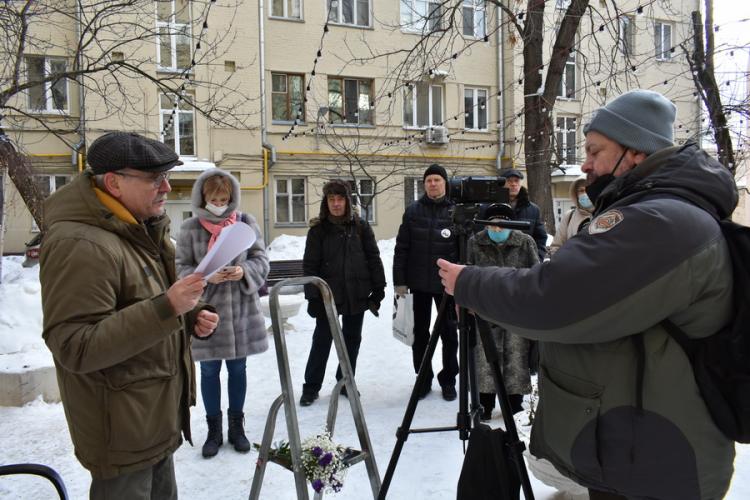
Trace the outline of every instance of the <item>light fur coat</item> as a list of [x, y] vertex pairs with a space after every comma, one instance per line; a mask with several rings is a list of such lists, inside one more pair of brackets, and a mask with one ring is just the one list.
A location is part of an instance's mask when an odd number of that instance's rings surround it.
[[[244, 223], [252, 227], [256, 234], [256, 240], [252, 246], [232, 260], [229, 265], [241, 266], [245, 275], [239, 280], [207, 285], [202, 299], [216, 308], [220, 319], [214, 334], [206, 340], [195, 340], [192, 345], [193, 358], [198, 361], [240, 358], [266, 351], [268, 347], [267, 334], [258, 291], [264, 283], [269, 270], [269, 263], [260, 229], [254, 217], [248, 214], [238, 212], [237, 224]], [[193, 272], [207, 251], [211, 234], [201, 226], [199, 219], [204, 218], [213, 223], [219, 223], [239, 207], [240, 197], [240, 187], [238, 181], [228, 173], [219, 169], [210, 169], [200, 175], [194, 185], [191, 198], [194, 217], [189, 218], [182, 224], [176, 250], [176, 264], [178, 275], [182, 277]], [[219, 175], [229, 178], [232, 184], [232, 196], [226, 212], [220, 217], [216, 217], [203, 208], [202, 187], [208, 177]]]

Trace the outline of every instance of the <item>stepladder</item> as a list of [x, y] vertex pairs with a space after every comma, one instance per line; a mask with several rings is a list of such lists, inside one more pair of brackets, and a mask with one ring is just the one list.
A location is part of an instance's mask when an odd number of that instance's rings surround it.
[[[376, 499], [381, 486], [381, 481], [352, 369], [338, 317], [336, 307], [330, 288], [323, 279], [316, 277], [286, 278], [272, 287], [269, 294], [269, 302], [277, 363], [282, 393], [273, 401], [269, 410], [257, 460], [250, 493], [249, 500], [259, 500], [266, 469], [269, 462], [274, 462], [293, 472], [297, 500], [309, 500], [310, 491], [302, 459], [302, 442], [284, 329], [283, 319], [280, 314], [279, 297], [282, 288], [304, 285], [316, 287], [323, 302], [342, 376], [335, 386], [329, 402], [325, 429], [333, 437], [338, 411], [338, 395], [345, 387], [359, 443], [359, 449], [348, 447], [342, 458], [343, 463], [348, 467], [361, 463], [365, 464], [373, 496]], [[271, 449], [279, 413], [283, 406], [292, 464], [276, 460], [272, 454]], [[322, 499], [324, 492], [314, 492], [314, 500]]]

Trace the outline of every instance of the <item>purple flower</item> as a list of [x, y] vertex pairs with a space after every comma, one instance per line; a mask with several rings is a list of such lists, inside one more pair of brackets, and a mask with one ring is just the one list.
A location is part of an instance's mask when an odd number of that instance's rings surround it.
[[316, 492], [320, 492], [323, 489], [324, 485], [323, 481], [319, 479], [317, 479], [312, 482], [312, 486]]
[[320, 457], [323, 452], [323, 450], [318, 446], [314, 446], [311, 451], [314, 457], [315, 455], [316, 459], [318, 457]]
[[327, 466], [328, 465], [332, 462], [333, 458], [333, 454], [330, 452], [326, 452], [318, 461], [319, 465], [323, 467]]

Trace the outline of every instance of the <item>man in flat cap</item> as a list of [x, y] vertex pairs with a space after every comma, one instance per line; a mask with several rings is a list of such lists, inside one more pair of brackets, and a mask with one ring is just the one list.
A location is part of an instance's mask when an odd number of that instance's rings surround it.
[[199, 338], [210, 336], [217, 324], [219, 316], [199, 302], [205, 283], [199, 273], [176, 280], [174, 261], [175, 252], [168, 233], [169, 219], [163, 213], [169, 187], [168, 171], [181, 163], [174, 151], [163, 143], [132, 133], [114, 132], [103, 135], [91, 144], [87, 157], [90, 168], [45, 201], [46, 232], [41, 249], [40, 274], [44, 318], [43, 336], [54, 357], [61, 397], [77, 459], [92, 473], [90, 499], [177, 499], [177, 492], [172, 455], [182, 442], [182, 435], [190, 442], [189, 406], [195, 404], [194, 366], [190, 351], [191, 334]]
[[691, 339], [712, 336], [732, 319], [732, 262], [717, 219], [730, 217], [739, 199], [731, 172], [695, 144], [673, 145], [673, 134], [676, 106], [661, 93], [637, 89], [619, 96], [598, 111], [584, 128], [586, 159], [581, 168], [588, 178], [587, 194], [595, 204], [592, 222], [555, 253], [549, 262], [527, 269], [462, 267], [440, 260], [440, 273], [447, 291], [455, 294], [456, 303], [518, 335], [541, 341], [539, 404], [531, 435], [530, 452], [549, 461], [564, 475], [589, 488], [590, 499], [720, 499], [726, 494], [733, 474], [734, 444], [715, 424], [698, 389], [688, 357], [668, 332], [669, 321]]
[[540, 262], [545, 259], [547, 252], [546, 246], [547, 234], [539, 207], [534, 202], [530, 201], [527, 189], [522, 185], [521, 181], [524, 177], [523, 173], [516, 169], [511, 168], [501, 172], [500, 176], [506, 179], [505, 183], [505, 187], [509, 189], [510, 204], [514, 213], [513, 220], [526, 221], [531, 223], [530, 229], [523, 231], [533, 237], [537, 246], [537, 251]]

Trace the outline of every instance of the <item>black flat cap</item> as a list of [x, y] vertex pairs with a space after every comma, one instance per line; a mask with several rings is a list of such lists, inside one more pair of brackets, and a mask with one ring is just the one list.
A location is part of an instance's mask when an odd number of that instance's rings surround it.
[[96, 139], [89, 148], [87, 154], [87, 161], [95, 174], [102, 174], [128, 168], [149, 172], [163, 172], [183, 163], [174, 150], [162, 142], [129, 132], [110, 132]]
[[523, 173], [516, 169], [510, 168], [499, 173], [500, 177], [508, 178], [511, 177], [516, 177], [520, 179], [524, 179], [524, 177]]

